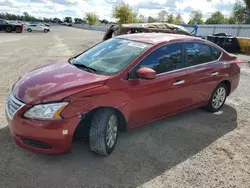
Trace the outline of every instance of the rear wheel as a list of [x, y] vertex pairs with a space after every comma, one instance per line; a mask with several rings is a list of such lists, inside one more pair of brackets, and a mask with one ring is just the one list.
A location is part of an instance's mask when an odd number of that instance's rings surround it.
[[22, 32], [22, 28], [20, 27], [16, 27], [16, 33], [21, 33]]
[[228, 90], [227, 86], [224, 83], [220, 83], [222, 84], [219, 84], [213, 92], [213, 93], [210, 98], [208, 105], [206, 107], [207, 110], [212, 112], [216, 112], [220, 110], [223, 106], [227, 97]]
[[7, 33], [8, 31], [8, 33], [12, 32], [12, 27], [11, 26], [7, 26], [5, 29]]
[[27, 30], [28, 32], [32, 32], [32, 29], [28, 28]]
[[118, 118], [114, 110], [110, 109], [100, 109], [94, 114], [91, 121], [91, 125], [89, 135], [89, 145], [91, 150], [96, 153], [100, 155], [109, 155], [114, 149], [116, 144], [118, 133]]
[[46, 29], [44, 29], [44, 32], [47, 33], [49, 31]]

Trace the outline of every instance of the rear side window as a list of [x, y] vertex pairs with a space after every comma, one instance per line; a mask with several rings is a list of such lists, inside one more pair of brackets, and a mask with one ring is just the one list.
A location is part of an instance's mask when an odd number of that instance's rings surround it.
[[216, 48], [211, 46], [213, 56], [213, 60], [218, 60], [220, 57], [222, 53], [219, 49]]
[[212, 52], [210, 46], [206, 45], [207, 44], [197, 43], [186, 43], [186, 48], [187, 62], [187, 66], [192, 66], [201, 64], [213, 61], [213, 57]]
[[171, 71], [177, 70], [183, 68], [182, 61], [182, 44], [178, 43], [174, 44], [170, 44], [166, 46], [160, 48], [154, 51], [149, 55], [140, 63], [140, 67], [147, 67], [151, 68], [155, 70], [157, 74], [159, 74]]

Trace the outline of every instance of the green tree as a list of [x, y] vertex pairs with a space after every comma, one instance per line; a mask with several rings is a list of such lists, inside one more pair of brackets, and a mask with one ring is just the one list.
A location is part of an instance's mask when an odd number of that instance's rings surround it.
[[86, 13], [86, 20], [89, 25], [94, 25], [99, 23], [99, 19], [97, 14], [89, 12], [90, 13]]
[[72, 23], [72, 17], [65, 17], [64, 20], [64, 22], [71, 23]]
[[168, 14], [169, 13], [165, 10], [163, 10], [158, 13], [158, 18], [160, 22], [164, 22], [165, 21]]
[[113, 11], [113, 17], [118, 20], [118, 23], [121, 24], [132, 23], [136, 23], [138, 22], [137, 13], [133, 11], [133, 9], [127, 4], [121, 4], [123, 5], [118, 5], [114, 6]]
[[200, 24], [204, 24], [203, 18], [203, 14], [201, 12], [197, 11], [193, 11], [190, 15], [190, 22], [189, 20], [188, 24], [196, 24], [194, 23]]
[[167, 19], [167, 22], [173, 24], [175, 20], [174, 15], [172, 14], [170, 14]]
[[209, 17], [206, 21], [206, 24], [224, 24], [228, 23], [228, 21], [223, 14], [219, 11], [218, 11], [214, 13], [213, 13], [210, 18]]
[[148, 23], [154, 23], [159, 21], [159, 20], [150, 16], [148, 18]]
[[184, 22], [180, 14], [178, 14], [175, 19], [174, 22], [174, 24], [184, 24]]
[[250, 0], [244, 0], [245, 3], [248, 10], [249, 9], [250, 11]]

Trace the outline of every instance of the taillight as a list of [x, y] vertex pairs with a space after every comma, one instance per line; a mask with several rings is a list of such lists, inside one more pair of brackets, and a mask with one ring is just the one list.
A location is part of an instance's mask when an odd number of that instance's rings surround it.
[[238, 59], [237, 59], [232, 62], [236, 63], [239, 67], [241, 67], [242, 61]]

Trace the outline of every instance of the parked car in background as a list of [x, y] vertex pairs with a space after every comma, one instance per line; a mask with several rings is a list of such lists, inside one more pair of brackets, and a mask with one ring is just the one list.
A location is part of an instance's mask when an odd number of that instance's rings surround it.
[[109, 155], [114, 149], [117, 141], [118, 131], [122, 132], [171, 115], [195, 108], [203, 107], [212, 112], [218, 112], [222, 107], [227, 97], [238, 87], [240, 76], [239, 60], [215, 44], [192, 36], [160, 33], [141, 33], [124, 35], [105, 41], [74, 57], [69, 59], [68, 62], [53, 63], [36, 68], [27, 73], [16, 82], [7, 100], [6, 109], [10, 129], [15, 141], [20, 147], [46, 154], [56, 154], [70, 152], [73, 138], [79, 138], [83, 136], [89, 136], [89, 146], [92, 151], [100, 155]]
[[23, 24], [17, 23], [10, 23], [9, 21], [2, 19], [0, 19], [0, 30], [3, 30], [9, 33], [14, 31], [18, 33], [22, 33], [23, 29]]
[[50, 28], [46, 26], [43, 24], [30, 24], [26, 26], [26, 30], [29, 32], [35, 31], [39, 31], [46, 32], [44, 33], [50, 32]]

